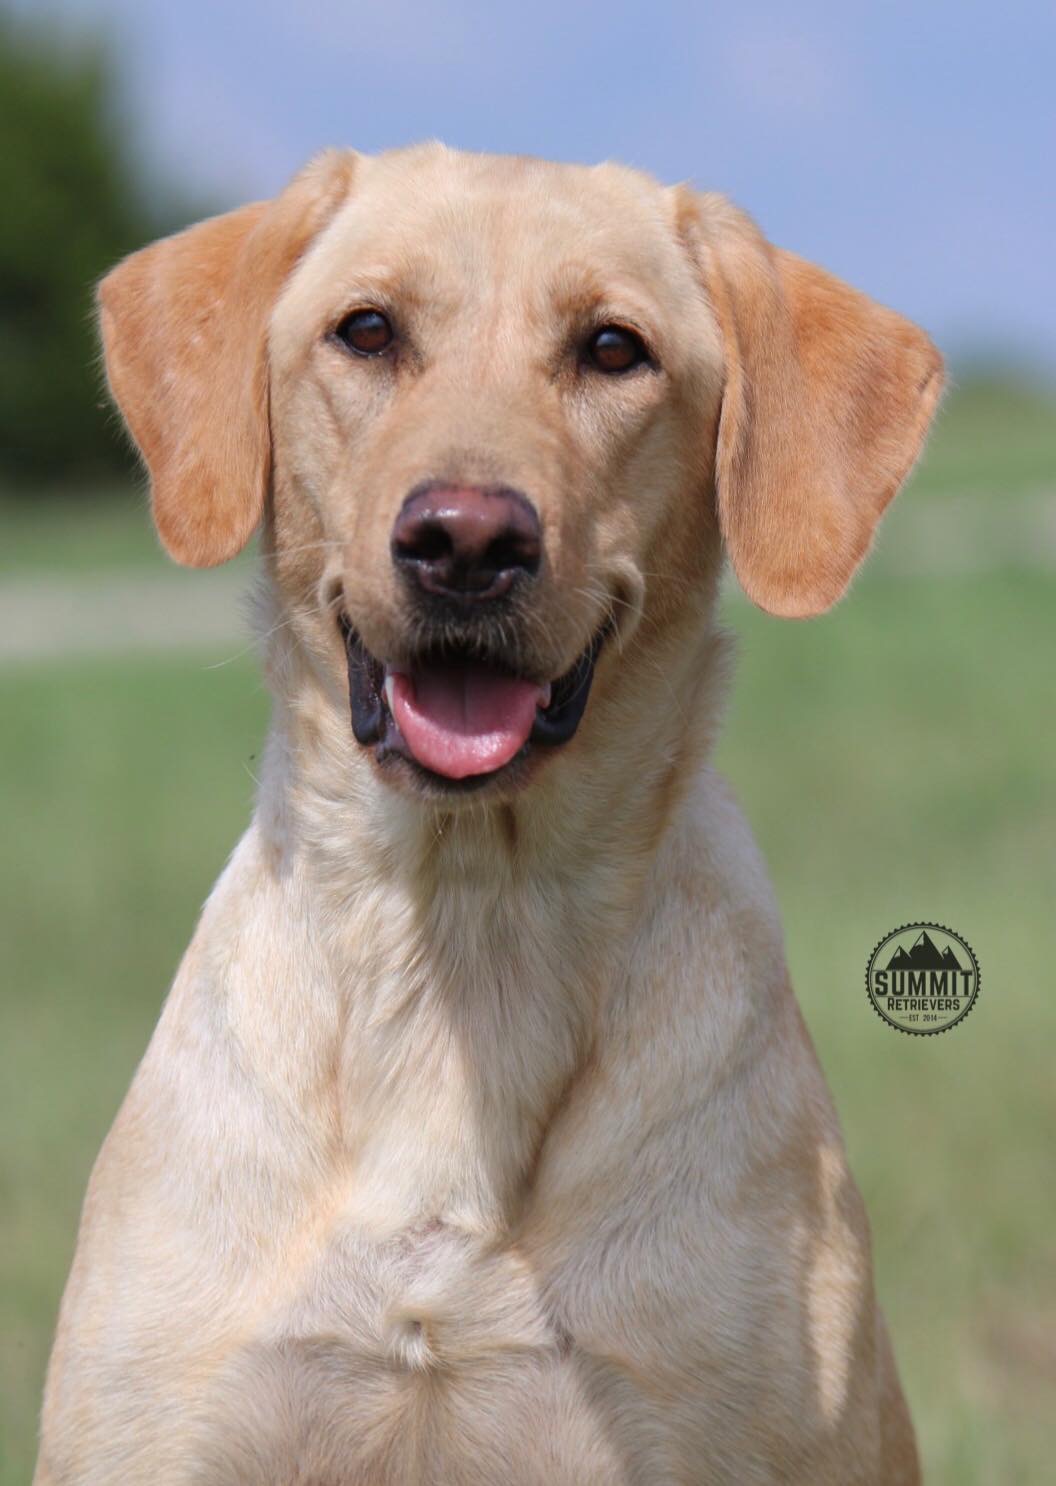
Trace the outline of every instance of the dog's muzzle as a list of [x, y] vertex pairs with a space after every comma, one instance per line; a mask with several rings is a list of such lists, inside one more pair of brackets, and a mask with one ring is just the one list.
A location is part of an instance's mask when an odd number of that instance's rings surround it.
[[449, 787], [476, 788], [526, 756], [534, 747], [557, 747], [572, 739], [585, 713], [597, 659], [607, 631], [601, 629], [569, 670], [553, 681], [542, 683], [519, 674], [497, 657], [493, 659], [447, 647], [420, 653], [407, 668], [393, 669], [369, 653], [352, 624], [343, 619], [353, 733], [360, 744], [374, 749], [379, 763], [394, 758], [406, 760], [434, 782]]

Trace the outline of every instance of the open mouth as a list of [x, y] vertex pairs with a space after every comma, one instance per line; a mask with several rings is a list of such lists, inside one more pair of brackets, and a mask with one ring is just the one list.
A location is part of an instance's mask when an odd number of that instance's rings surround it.
[[472, 788], [483, 784], [538, 745], [552, 747], [570, 741], [584, 714], [605, 630], [601, 630], [566, 673], [552, 682], [541, 683], [518, 674], [498, 660], [488, 660], [451, 648], [421, 653], [407, 669], [394, 669], [371, 655], [354, 629], [342, 619], [347, 656], [352, 727], [358, 743], [374, 748], [379, 763], [395, 757], [404, 759], [434, 781], [448, 787]]

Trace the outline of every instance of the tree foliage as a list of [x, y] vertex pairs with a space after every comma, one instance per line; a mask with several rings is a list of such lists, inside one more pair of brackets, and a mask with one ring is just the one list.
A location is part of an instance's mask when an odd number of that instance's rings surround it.
[[0, 487], [17, 490], [67, 482], [92, 483], [130, 466], [130, 457], [105, 399], [94, 321], [94, 281], [116, 259], [158, 233], [160, 223], [140, 186], [135, 165], [116, 125], [115, 72], [104, 47], [49, 43], [43, 34], [0, 21], [0, 278]]

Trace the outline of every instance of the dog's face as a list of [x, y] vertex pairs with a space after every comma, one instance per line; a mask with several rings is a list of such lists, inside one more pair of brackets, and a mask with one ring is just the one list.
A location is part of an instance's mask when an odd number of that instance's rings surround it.
[[232, 555], [268, 509], [268, 546], [287, 609], [319, 667], [347, 673], [354, 738], [388, 781], [430, 794], [519, 788], [576, 733], [599, 667], [599, 686], [620, 684], [610, 653], [664, 624], [713, 568], [720, 530], [748, 593], [776, 613], [817, 613], [842, 592], [882, 510], [913, 462], [939, 391], [939, 360], [923, 333], [808, 265], [769, 248], [748, 221], [719, 200], [664, 189], [632, 171], [471, 156], [431, 147], [368, 160], [346, 154], [322, 157], [273, 203], [230, 214], [135, 255], [107, 278], [101, 296], [110, 381], [153, 474], [155, 511], [163, 541], [179, 559], [205, 565]]
[[[348, 200], [296, 270], [271, 317], [271, 419], [276, 471], [275, 546], [283, 586], [346, 622], [354, 735], [395, 778], [465, 790], [528, 778], [527, 762], [548, 757], [577, 730], [602, 646], [630, 634], [647, 598], [647, 567], [657, 587], [698, 575], [706, 540], [707, 422], [717, 411], [722, 380], [722, 345], [665, 196], [629, 174], [433, 152], [363, 162]], [[687, 485], [701, 492], [697, 501], [678, 499]]]

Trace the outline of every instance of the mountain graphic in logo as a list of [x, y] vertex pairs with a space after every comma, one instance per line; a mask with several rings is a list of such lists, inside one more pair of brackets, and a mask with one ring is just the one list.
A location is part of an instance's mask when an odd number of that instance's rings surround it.
[[949, 945], [941, 952], [924, 929], [908, 951], [900, 946], [887, 964], [888, 970], [941, 970], [945, 969], [960, 970], [961, 966]]

